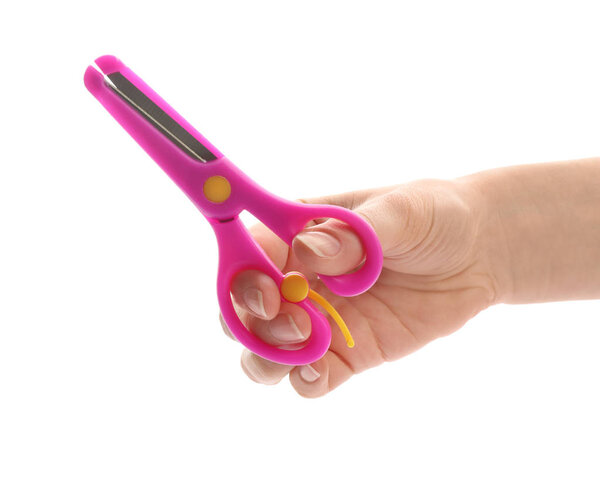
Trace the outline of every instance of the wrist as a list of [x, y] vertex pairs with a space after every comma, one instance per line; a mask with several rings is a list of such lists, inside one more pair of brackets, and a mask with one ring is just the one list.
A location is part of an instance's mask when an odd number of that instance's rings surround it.
[[496, 285], [496, 302], [511, 303], [524, 303], [580, 299], [597, 299], [600, 295], [600, 211], [600, 162], [597, 158], [585, 160], [516, 166], [477, 173], [462, 180], [474, 193], [479, 204], [480, 226], [478, 240], [482, 256]]
[[503, 218], [504, 203], [495, 186], [496, 181], [489, 171], [473, 174], [456, 180], [471, 210], [476, 228], [476, 253], [477, 261], [489, 283], [492, 292], [490, 305], [501, 303], [510, 303], [514, 292], [514, 271], [511, 266], [512, 259], [506, 237], [506, 231], [507, 227]]

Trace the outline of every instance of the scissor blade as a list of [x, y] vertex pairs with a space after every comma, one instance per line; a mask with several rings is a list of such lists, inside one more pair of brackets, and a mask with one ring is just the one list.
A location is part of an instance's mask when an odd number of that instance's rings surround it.
[[111, 88], [173, 142], [179, 147], [193, 158], [201, 162], [206, 162], [213, 161], [217, 159], [215, 155], [192, 135], [142, 92], [120, 72], [115, 72], [104, 76], [106, 83]]

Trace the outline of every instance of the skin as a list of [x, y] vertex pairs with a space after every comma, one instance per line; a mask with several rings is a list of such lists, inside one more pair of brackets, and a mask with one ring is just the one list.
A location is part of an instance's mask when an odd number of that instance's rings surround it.
[[[282, 272], [296, 270], [305, 273], [314, 289], [326, 297], [342, 315], [354, 337], [357, 346], [348, 349], [336, 325], [332, 324], [333, 342], [324, 357], [308, 366], [298, 367], [276, 364], [245, 350], [242, 355], [242, 368], [252, 381], [264, 384], [276, 384], [288, 375], [291, 384], [302, 397], [320, 397], [358, 373], [386, 362], [403, 357], [437, 338], [454, 332], [479, 312], [496, 303], [524, 303], [576, 299], [600, 299], [600, 159], [518, 166], [483, 172], [451, 181], [428, 180], [307, 200], [302, 202], [335, 204], [353, 210], [370, 222], [379, 237], [384, 253], [384, 268], [379, 279], [369, 291], [357, 297], [341, 298], [328, 291], [315, 274], [339, 275], [354, 269], [364, 259], [361, 243], [349, 227], [336, 220], [318, 220], [296, 237], [291, 248], [260, 224], [250, 229], [254, 237]], [[248, 328], [270, 344], [295, 343], [310, 335], [310, 319], [297, 305], [282, 303], [275, 281], [260, 272], [246, 271], [233, 280], [232, 294], [242, 320]], [[231, 335], [221, 319], [226, 334]]]

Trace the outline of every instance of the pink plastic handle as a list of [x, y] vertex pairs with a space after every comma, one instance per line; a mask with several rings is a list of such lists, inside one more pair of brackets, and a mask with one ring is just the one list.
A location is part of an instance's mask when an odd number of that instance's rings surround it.
[[[297, 350], [289, 350], [267, 344], [246, 329], [235, 311], [230, 295], [232, 279], [240, 272], [246, 270], [259, 270], [270, 276], [280, 286], [284, 276], [252, 238], [237, 216], [242, 209], [247, 209], [289, 245], [310, 220], [321, 218], [336, 218], [348, 224], [360, 237], [366, 256], [363, 265], [354, 272], [338, 276], [319, 276], [331, 291], [342, 296], [354, 296], [368, 290], [376, 281], [381, 271], [383, 260], [381, 245], [372, 227], [356, 213], [337, 206], [304, 204], [285, 200], [273, 195], [256, 184], [226, 158], [207, 164], [208, 176], [219, 175], [227, 178], [231, 187], [231, 196], [218, 206], [213, 203], [205, 207], [207, 201], [200, 196], [190, 195], [208, 218], [216, 234], [219, 247], [219, 273], [217, 283], [218, 298], [224, 320], [236, 338], [250, 350], [262, 357], [278, 363], [293, 365], [302, 365], [314, 362], [323, 356], [329, 347], [331, 339], [331, 328], [326, 318], [306, 299], [299, 303], [308, 313], [312, 322], [311, 334], [305, 346]], [[212, 217], [217, 209], [221, 210], [219, 219]]]
[[[305, 204], [284, 199], [270, 193], [254, 182], [225, 157], [210, 163], [206, 167], [210, 175], [217, 173], [227, 178], [231, 185], [232, 192], [230, 198], [217, 207], [223, 213], [230, 213], [226, 216], [220, 215], [219, 220], [234, 216], [245, 209], [254, 215], [290, 246], [295, 236], [312, 220], [320, 218], [335, 218], [349, 225], [360, 238], [365, 254], [365, 260], [361, 267], [354, 272], [338, 276], [318, 275], [324, 283], [333, 293], [342, 296], [353, 296], [363, 293], [375, 283], [382, 269], [383, 255], [379, 240], [371, 225], [359, 215], [342, 207], [329, 205]], [[197, 205], [209, 218], [214, 217], [215, 204], [206, 207], [206, 200], [187, 194], [195, 200]]]
[[219, 267], [217, 283], [217, 294], [222, 315], [227, 325], [236, 339], [253, 352], [264, 358], [278, 363], [290, 365], [301, 365], [308, 364], [322, 357], [329, 348], [331, 337], [331, 328], [325, 316], [318, 311], [307, 298], [298, 304], [308, 313], [311, 320], [311, 333], [308, 339], [302, 347], [296, 350], [284, 349], [268, 344], [247, 329], [240, 320], [233, 305], [230, 289], [233, 278], [239, 273], [246, 270], [258, 270], [270, 276], [280, 286], [283, 279], [283, 274], [272, 262], [250, 235], [240, 220], [237, 218], [228, 222], [211, 221], [219, 243]]
[[[335, 277], [319, 275], [322, 280], [332, 292], [342, 296], [354, 296], [366, 291], [375, 283], [382, 269], [383, 258], [380, 243], [372, 227], [357, 214], [337, 206], [301, 204], [277, 197], [260, 187], [218, 151], [148, 86], [119, 60], [112, 56], [104, 56], [95, 61], [104, 74], [91, 67], [86, 70], [84, 80], [87, 88], [186, 194], [210, 222], [216, 233], [220, 251], [217, 287], [219, 301], [223, 316], [234, 336], [248, 348], [262, 357], [279, 363], [299, 365], [313, 362], [324, 355], [331, 340], [331, 328], [326, 318], [306, 299], [299, 303], [309, 314], [312, 324], [311, 337], [296, 351], [269, 345], [247, 330], [235, 312], [230, 293], [231, 283], [235, 275], [244, 270], [257, 269], [269, 275], [280, 285], [283, 275], [254, 241], [238, 218], [240, 211], [248, 210], [289, 245], [310, 220], [321, 218], [336, 218], [348, 224], [360, 237], [366, 256], [363, 265], [354, 272]], [[187, 155], [108, 87], [103, 75], [119, 71], [152, 101], [166, 112], [212, 152], [217, 159], [206, 163], [198, 162]], [[231, 195], [222, 203], [211, 202], [204, 194], [204, 183], [212, 176], [224, 176], [231, 186]]]
[[285, 213], [285, 225], [275, 228], [276, 224], [281, 224], [281, 217], [271, 220], [264, 221], [265, 217], [273, 218], [273, 205], [270, 206], [271, 211], [260, 215], [255, 212], [256, 217], [260, 219], [288, 244], [291, 245], [294, 238], [312, 219], [327, 218], [337, 219], [349, 225], [359, 237], [365, 253], [364, 262], [360, 268], [350, 273], [336, 276], [328, 276], [318, 273], [319, 277], [331, 292], [344, 297], [355, 296], [367, 291], [375, 282], [381, 273], [383, 258], [381, 246], [374, 230], [364, 219], [354, 212], [338, 206], [328, 205], [315, 205], [289, 202], [285, 201], [282, 207]]

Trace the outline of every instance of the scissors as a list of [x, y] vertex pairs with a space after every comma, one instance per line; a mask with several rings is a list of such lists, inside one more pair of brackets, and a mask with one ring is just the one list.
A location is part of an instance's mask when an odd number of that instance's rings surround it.
[[[248, 177], [213, 146], [133, 72], [114, 56], [102, 56], [86, 69], [84, 84], [92, 94], [183, 191], [206, 218], [215, 232], [219, 249], [217, 295], [223, 319], [236, 339], [253, 352], [264, 358], [281, 364], [302, 365], [311, 363], [321, 358], [328, 349], [331, 342], [331, 326], [326, 316], [312, 302], [321, 306], [338, 323], [349, 347], [354, 346], [354, 342], [342, 318], [328, 301], [309, 287], [308, 281], [301, 272], [282, 273], [254, 240], [239, 218], [239, 213], [246, 209], [290, 246], [295, 236], [313, 219], [336, 218], [348, 224], [360, 238], [366, 255], [363, 263], [356, 271], [338, 276], [318, 276], [331, 292], [346, 297], [361, 294], [373, 285], [381, 272], [383, 259], [381, 246], [373, 229], [363, 218], [349, 210], [337, 206], [305, 204], [286, 200], [269, 193]], [[311, 332], [307, 340], [299, 344], [285, 347], [268, 344], [249, 331], [237, 315], [231, 296], [231, 284], [237, 274], [246, 270], [258, 270], [270, 276], [279, 287], [282, 300], [298, 304], [307, 312], [311, 320]]]

